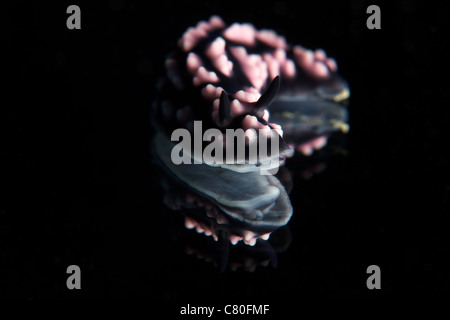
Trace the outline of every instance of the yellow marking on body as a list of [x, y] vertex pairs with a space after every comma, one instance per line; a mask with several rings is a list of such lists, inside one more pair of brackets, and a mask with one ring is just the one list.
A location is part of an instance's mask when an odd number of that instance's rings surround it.
[[285, 111], [281, 113], [282, 117], [291, 119], [295, 118], [295, 114], [291, 112]]
[[333, 128], [338, 129], [342, 129], [340, 130], [344, 133], [346, 133], [348, 132], [350, 128], [349, 124], [345, 123], [341, 121], [332, 120], [330, 121], [333, 127]]
[[333, 97], [333, 101], [338, 102], [346, 99], [350, 97], [350, 91], [347, 87], [340, 92], [340, 93]]

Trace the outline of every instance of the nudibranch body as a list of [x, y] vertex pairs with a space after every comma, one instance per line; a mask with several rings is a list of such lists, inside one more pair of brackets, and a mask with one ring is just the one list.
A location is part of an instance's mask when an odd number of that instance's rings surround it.
[[[249, 23], [226, 25], [222, 19], [213, 15], [208, 21], [201, 21], [194, 27], [188, 28], [179, 41], [177, 49], [166, 60], [167, 77], [160, 85], [160, 95], [156, 104], [156, 126], [170, 134], [175, 128], [185, 128], [192, 131], [195, 119], [203, 122], [203, 130], [210, 128], [217, 128], [224, 132], [229, 128], [236, 128], [274, 131], [279, 135], [280, 156], [285, 157], [292, 155], [291, 147], [307, 155], [324, 146], [329, 135], [336, 131], [348, 131], [347, 110], [337, 102], [347, 99], [349, 95], [348, 84], [337, 74], [337, 62], [320, 49], [314, 51], [306, 49], [301, 46], [288, 44], [284, 38], [271, 30], [258, 30]], [[285, 133], [288, 139], [282, 139]]]
[[[270, 30], [259, 30], [247, 23], [226, 26], [220, 17], [214, 16], [207, 21], [202, 21], [187, 30], [178, 42], [178, 48], [170, 54], [165, 62], [167, 73], [159, 84], [159, 93], [154, 105], [153, 123], [158, 132], [152, 144], [152, 150], [159, 164], [179, 188], [166, 188], [173, 196], [166, 199], [173, 208], [198, 212], [199, 207], [204, 214], [185, 215], [186, 228], [195, 228], [198, 232], [218, 238], [219, 233], [228, 235], [230, 242], [235, 244], [240, 241], [253, 246], [260, 239], [267, 239], [271, 232], [287, 224], [293, 211], [286, 189], [276, 176], [259, 174], [258, 170], [274, 159], [278, 162], [292, 155], [293, 148], [306, 156], [323, 147], [332, 133], [339, 131], [348, 132], [347, 109], [339, 103], [349, 97], [349, 86], [338, 74], [335, 60], [327, 56], [323, 50], [312, 51], [297, 45], [291, 45], [281, 36]], [[270, 132], [269, 136], [279, 142], [279, 152], [272, 152], [257, 163], [224, 164], [213, 166], [207, 163], [195, 164], [175, 164], [172, 157], [174, 145], [170, 139], [172, 133], [181, 127], [194, 134], [196, 121], [201, 122], [203, 131], [214, 127], [226, 139], [225, 132], [229, 129], [238, 129]], [[202, 140], [203, 147], [213, 142]], [[245, 138], [259, 140], [261, 135]]]

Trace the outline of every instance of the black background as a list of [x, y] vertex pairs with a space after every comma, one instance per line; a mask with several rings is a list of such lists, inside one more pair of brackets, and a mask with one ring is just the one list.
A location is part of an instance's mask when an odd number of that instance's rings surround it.
[[[144, 298], [150, 301], [165, 299], [187, 304], [226, 301], [268, 303], [281, 299], [310, 297], [366, 299], [392, 297], [408, 298], [445, 296], [449, 291], [449, 256], [448, 235], [450, 184], [448, 176], [447, 136], [449, 116], [447, 94], [448, 35], [443, 32], [448, 20], [445, 9], [424, 2], [406, 1], [391, 2], [343, 1], [328, 3], [307, 1], [242, 3], [199, 1], [149, 1], [143, 2], [112, 0], [95, 3], [61, 1], [52, 5], [39, 2], [2, 7], [1, 18], [2, 82], [1, 125], [2, 192], [0, 206], [0, 296], [6, 298], [36, 299], [47, 298]], [[290, 247], [278, 256], [278, 268], [259, 268], [253, 273], [227, 270], [222, 274], [209, 263], [184, 254], [180, 234], [172, 232], [178, 220], [166, 217], [170, 212], [161, 204], [162, 194], [150, 160], [149, 143], [152, 131], [149, 120], [156, 79], [164, 73], [164, 58], [187, 27], [218, 13], [227, 22], [251, 22], [258, 28], [273, 28], [290, 41], [311, 48], [323, 48], [337, 60], [341, 74], [348, 80], [352, 93], [349, 106], [351, 130], [347, 140], [348, 156], [329, 163], [326, 171], [307, 182], [296, 176], [291, 197], [295, 212], [289, 226], [293, 237]], [[82, 290], [66, 289], [66, 267], [72, 264], [80, 266], [82, 273]], [[368, 30], [366, 9], [371, 3], [381, 6], [382, 30]], [[380, 266], [382, 273], [382, 290], [368, 290], [366, 268], [373, 264]], [[66, 9], [72, 3], [81, 7], [81, 30], [68, 30]]]

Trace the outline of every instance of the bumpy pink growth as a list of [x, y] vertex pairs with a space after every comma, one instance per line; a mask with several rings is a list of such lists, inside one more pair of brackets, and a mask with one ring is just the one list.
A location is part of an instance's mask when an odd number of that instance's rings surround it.
[[319, 61], [324, 61], [326, 59], [326, 55], [324, 51], [321, 49], [316, 49], [314, 53], [314, 58]]
[[327, 138], [325, 136], [321, 136], [311, 141], [311, 146], [312, 144], [313, 148], [317, 150], [320, 149], [325, 146], [327, 142]]
[[234, 245], [236, 245], [241, 239], [242, 241], [242, 237], [235, 235], [230, 235], [230, 242]]
[[275, 123], [270, 123], [271, 126], [273, 130], [275, 130], [282, 138], [283, 136], [283, 131], [281, 126]]
[[232, 117], [236, 117], [242, 114], [246, 111], [244, 106], [241, 104], [239, 100], [235, 99], [231, 102], [230, 108], [231, 106], [231, 113]]
[[259, 98], [262, 95], [254, 88], [246, 88], [243, 90], [239, 90], [239, 91], [235, 93], [235, 97], [241, 101], [250, 103], [252, 102], [256, 102]]
[[253, 129], [260, 130], [258, 129], [265, 130], [269, 130], [271, 129], [267, 126], [260, 123], [255, 116], [248, 115], [243, 119], [242, 123], [242, 127], [244, 130], [244, 131], [248, 129]]
[[192, 50], [202, 38], [205, 38], [211, 30], [225, 27], [225, 24], [222, 19], [216, 16], [212, 16], [208, 22], [204, 21], [199, 22], [196, 27], [192, 27], [188, 28], [181, 38], [179, 42], [179, 46], [183, 51], [188, 52]]
[[327, 138], [325, 136], [321, 136], [319, 137], [314, 139], [310, 141], [297, 146], [297, 150], [307, 156], [312, 154], [315, 148], [317, 150], [325, 146], [327, 142]]
[[217, 15], [213, 15], [209, 20], [210, 25], [216, 29], [223, 28], [226, 26], [225, 22], [218, 16]]
[[269, 121], [269, 117], [270, 115], [268, 110], [266, 110], [268, 109], [264, 110], [264, 113], [262, 117], [267, 123]]
[[280, 75], [280, 73], [288, 78], [293, 78], [295, 75], [295, 64], [291, 59], [287, 59], [286, 54], [286, 50], [279, 48], [272, 54], [264, 54], [263, 57], [268, 65], [269, 73], [271, 78], [275, 78], [278, 75]]
[[309, 144], [304, 144], [297, 146], [297, 151], [298, 151], [307, 156], [311, 155], [313, 153], [313, 149], [311, 145]]
[[292, 60], [288, 59], [289, 60], [284, 61], [281, 67], [283, 74], [289, 78], [294, 78], [296, 73], [296, 70], [294, 62]]
[[317, 61], [313, 63], [310, 70], [316, 77], [321, 78], [325, 78], [329, 75], [328, 70], [328, 69], [324, 63], [322, 62]]
[[219, 80], [216, 73], [211, 71], [207, 71], [205, 67], [201, 66], [197, 69], [197, 70], [196, 74], [193, 79], [193, 85], [198, 86], [205, 83], [214, 83], [219, 81]]
[[243, 47], [233, 47], [230, 49], [233, 55], [239, 63], [243, 71], [254, 87], [260, 90], [265, 83], [268, 76], [267, 65], [262, 59], [260, 55], [252, 54], [247, 54], [247, 50]]
[[205, 99], [209, 100], [213, 100], [217, 98], [219, 98], [220, 94], [217, 89], [219, 89], [218, 88], [211, 84], [209, 84], [202, 89], [202, 94]]
[[306, 69], [310, 69], [314, 62], [314, 55], [312, 51], [311, 50], [307, 50], [299, 46], [296, 46], [293, 51], [296, 59], [296, 62], [302, 67]]
[[209, 46], [206, 51], [206, 55], [210, 58], [213, 63], [214, 67], [218, 69], [219, 71], [227, 76], [231, 76], [233, 64], [228, 58], [226, 54], [225, 49], [226, 41], [221, 37], [217, 37]]
[[226, 54], [222, 54], [214, 61], [214, 65], [220, 72], [229, 77], [231, 77], [233, 68], [233, 64], [232, 61], [228, 60], [228, 58]]
[[218, 37], [210, 44], [206, 51], [207, 56], [212, 60], [217, 58], [221, 55], [225, 53], [225, 47], [226, 43], [224, 39], [220, 37]]
[[284, 37], [278, 35], [272, 30], [262, 29], [264, 30], [257, 31], [256, 34], [256, 39], [268, 45], [273, 47], [286, 49], [287, 46], [286, 41]]
[[196, 221], [191, 218], [186, 216], [185, 217], [185, 226], [186, 228], [191, 229], [195, 228], [196, 223], [194, 222]]
[[294, 56], [296, 61], [302, 69], [309, 74], [315, 77], [320, 79], [324, 79], [330, 76], [330, 72], [337, 72], [337, 66], [335, 60], [327, 57], [324, 50], [320, 49], [313, 51], [306, 49], [300, 46], [295, 46], [293, 50]]
[[199, 56], [196, 54], [192, 52], [190, 52], [187, 57], [186, 65], [187, 65], [188, 70], [192, 75], [196, 74], [197, 71], [199, 67], [203, 64]]
[[261, 95], [261, 94], [256, 88], [252, 87], [248, 87], [244, 88], [245, 93], [246, 93], [249, 100], [250, 101], [255, 101], [259, 99]]
[[274, 53], [274, 55], [273, 53], [275, 59], [276, 59], [281, 63], [285, 61], [286, 59], [286, 51], [283, 49], [277, 49]]
[[[233, 118], [241, 115], [249, 111], [238, 99], [233, 99], [230, 104], [231, 117]], [[217, 120], [219, 109], [220, 100], [221, 99], [217, 98], [213, 101], [213, 107], [212, 111], [211, 118], [215, 123]]]
[[183, 35], [179, 43], [180, 47], [186, 52], [187, 52], [193, 49], [194, 47], [198, 42], [200, 38], [205, 37], [206, 37], [207, 33], [203, 30], [199, 30], [193, 27], [189, 27]]
[[272, 54], [266, 53], [264, 54], [263, 55], [263, 59], [266, 63], [267, 65], [270, 78], [274, 78], [278, 75], [280, 74], [280, 63]]
[[255, 45], [255, 39], [256, 31], [254, 27], [250, 24], [244, 24], [234, 23], [229, 27], [225, 30], [223, 34], [226, 39], [240, 44], [251, 46]]
[[335, 60], [336, 59], [331, 58], [327, 58], [325, 63], [332, 72], [337, 72], [337, 64]]

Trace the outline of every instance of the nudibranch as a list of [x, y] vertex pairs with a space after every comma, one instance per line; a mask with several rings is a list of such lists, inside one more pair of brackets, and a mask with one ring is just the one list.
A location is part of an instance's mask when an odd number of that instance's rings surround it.
[[[258, 30], [249, 23], [237, 23], [227, 26], [221, 18], [213, 16], [207, 21], [201, 21], [194, 27], [188, 28], [179, 40], [177, 49], [169, 55], [165, 62], [167, 74], [158, 84], [158, 95], [154, 104], [152, 122], [158, 132], [152, 144], [153, 153], [161, 166], [176, 182], [183, 186], [177, 197], [183, 209], [201, 207], [207, 212], [200, 216], [186, 216], [186, 227], [195, 229], [218, 239], [217, 230], [222, 230], [226, 221], [229, 242], [235, 244], [240, 241], [253, 246], [260, 239], [267, 239], [271, 232], [287, 224], [293, 211], [286, 189], [274, 175], [261, 175], [258, 171], [273, 160], [282, 162], [296, 150], [306, 156], [325, 145], [329, 136], [336, 132], [348, 132], [348, 110], [340, 103], [349, 98], [350, 91], [347, 82], [338, 74], [336, 61], [320, 49], [313, 51], [298, 45], [291, 45], [281, 36], [270, 30]], [[224, 135], [228, 129], [253, 129], [270, 133], [271, 139], [277, 139], [280, 152], [272, 152], [257, 163], [225, 164], [214, 166], [206, 164], [174, 164], [171, 158], [171, 151], [174, 145], [169, 137], [177, 129], [182, 128], [194, 133], [196, 121], [201, 121], [203, 130], [214, 128]], [[209, 142], [202, 141], [205, 147]], [[260, 139], [259, 135], [252, 139]]]
[[338, 103], [347, 99], [350, 93], [347, 82], [337, 73], [337, 62], [320, 49], [313, 51], [298, 45], [288, 44], [284, 37], [266, 29], [258, 30], [249, 23], [234, 23], [228, 27], [219, 16], [213, 16], [207, 21], [201, 21], [194, 27], [189, 27], [179, 40], [177, 49], [169, 55], [165, 62], [167, 75], [161, 82], [159, 96], [155, 104], [154, 123], [160, 130], [169, 134], [177, 128], [185, 128], [192, 131], [194, 120], [202, 121], [203, 129], [216, 128], [224, 132], [229, 128], [236, 128], [275, 131], [280, 139], [278, 156], [282, 159], [292, 155], [292, 149], [296, 149], [305, 155], [311, 154], [313, 150], [322, 148], [331, 134], [337, 131], [348, 132], [347, 109]]

